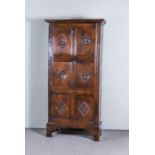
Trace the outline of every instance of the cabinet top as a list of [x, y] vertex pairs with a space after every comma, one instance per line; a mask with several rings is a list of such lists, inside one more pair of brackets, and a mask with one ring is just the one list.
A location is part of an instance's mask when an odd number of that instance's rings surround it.
[[99, 23], [106, 24], [106, 20], [104, 19], [46, 19], [45, 21], [49, 23]]

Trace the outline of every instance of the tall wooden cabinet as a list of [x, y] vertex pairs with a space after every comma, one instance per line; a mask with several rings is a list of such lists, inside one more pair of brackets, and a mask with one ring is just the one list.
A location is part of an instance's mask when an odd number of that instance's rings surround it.
[[101, 45], [100, 47], [102, 36], [102, 27], [105, 23], [105, 19], [86, 19], [84, 20], [46, 20], [49, 24], [49, 40], [48, 63], [48, 115], [47, 132], [47, 136], [52, 136], [52, 132], [57, 130], [60, 128], [76, 128], [85, 129], [93, 136], [94, 140], [99, 141], [100, 133], [100, 103], [99, 105], [100, 97], [100, 59]]

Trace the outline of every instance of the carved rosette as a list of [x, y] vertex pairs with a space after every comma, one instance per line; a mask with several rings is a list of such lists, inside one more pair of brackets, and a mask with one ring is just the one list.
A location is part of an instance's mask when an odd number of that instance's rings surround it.
[[91, 111], [90, 107], [88, 106], [87, 102], [83, 101], [85, 102], [82, 102], [78, 108], [79, 111], [83, 117], [89, 112]]
[[59, 79], [63, 80], [67, 78], [67, 75], [65, 71], [64, 70], [60, 70], [62, 71], [58, 72], [58, 74], [57, 74]]
[[90, 79], [90, 75], [89, 72], [83, 72], [81, 75], [82, 80], [87, 81]]
[[82, 46], [84, 46], [90, 44], [91, 41], [90, 38], [86, 33], [87, 32], [82, 32], [81, 35], [81, 42], [80, 42]]
[[83, 37], [81, 40], [81, 45], [85, 46], [86, 45], [90, 44], [90, 39], [87, 37]]
[[60, 101], [60, 102], [56, 107], [56, 108], [59, 113], [59, 114], [63, 114], [65, 110], [65, 103], [62, 101], [64, 100]]
[[58, 47], [61, 47], [59, 48], [64, 49], [67, 43], [67, 40], [64, 34], [62, 34], [58, 40], [57, 43]]

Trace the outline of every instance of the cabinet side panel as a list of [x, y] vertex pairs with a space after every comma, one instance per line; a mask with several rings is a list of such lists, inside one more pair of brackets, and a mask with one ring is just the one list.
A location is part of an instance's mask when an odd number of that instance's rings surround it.
[[102, 121], [101, 123], [101, 107], [102, 109], [101, 104], [101, 87], [102, 81], [101, 83], [102, 78], [101, 80], [102, 68], [102, 43], [103, 31], [102, 33], [103, 29], [103, 24], [99, 23], [97, 25], [97, 32], [98, 34], [97, 39], [98, 45], [97, 43], [98, 56], [97, 60], [98, 58], [98, 64], [97, 62], [98, 68], [98, 92], [97, 96], [99, 97], [97, 97], [98, 103], [98, 117], [99, 115], [98, 121], [101, 125]]
[[96, 75], [95, 82], [94, 97], [94, 101], [96, 106], [95, 109], [95, 122], [98, 124], [100, 124], [100, 111], [101, 109], [99, 96], [100, 94], [100, 88], [99, 90], [100, 84], [100, 55], [101, 57], [100, 52], [101, 52], [100, 49], [101, 45], [100, 38], [101, 29], [101, 25], [102, 24], [98, 23], [96, 25], [96, 34], [95, 32], [96, 36], [96, 44], [97, 42], [95, 49], [96, 49], [95, 56], [95, 60], [94, 58], [95, 62], [94, 61], [95, 65], [95, 77]]
[[52, 45], [51, 40], [51, 27], [49, 23], [49, 34], [48, 38], [49, 36], [48, 43], [48, 123], [50, 120], [50, 116], [51, 102], [51, 98], [50, 100], [51, 96], [51, 89], [52, 91], [51, 81], [50, 81], [52, 77], [51, 75], [52, 71], [51, 69], [52, 63], [52, 52], [51, 45], [52, 47], [51, 43]]

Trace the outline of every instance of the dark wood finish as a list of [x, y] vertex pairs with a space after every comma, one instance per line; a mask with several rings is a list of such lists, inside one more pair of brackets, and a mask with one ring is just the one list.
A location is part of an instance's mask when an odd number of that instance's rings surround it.
[[51, 114], [50, 112], [51, 118], [51, 122], [53, 118], [53, 120], [64, 120], [68, 119], [66, 120], [70, 119], [70, 106], [71, 108], [70, 103], [71, 105], [70, 100], [70, 99], [69, 95], [52, 95], [51, 98], [52, 105], [50, 111], [51, 109]]
[[106, 23], [104, 19], [85, 19], [81, 20], [75, 19], [76, 20], [46, 20], [49, 24], [49, 41], [48, 64], [48, 114], [47, 133], [46, 133], [48, 137], [52, 136], [52, 132], [58, 130], [58, 128], [75, 128], [84, 129], [88, 131], [93, 137], [95, 141], [99, 141], [100, 133], [100, 110], [99, 97], [100, 93], [99, 88], [100, 64], [100, 45], [102, 24]]
[[52, 23], [97, 23], [106, 24], [106, 20], [104, 19], [56, 19], [50, 20], [52, 19], [48, 19], [44, 21], [47, 21], [45, 22]]
[[76, 74], [75, 72], [76, 77], [75, 81], [76, 83], [76, 87], [86, 89], [90, 88], [92, 89], [94, 88], [94, 84], [95, 78], [94, 71], [95, 67], [94, 69], [94, 63], [76, 63]]
[[93, 100], [93, 96], [86, 96], [86, 95], [84, 96], [80, 95], [82, 96], [78, 95], [80, 96], [77, 95], [75, 98], [73, 106], [74, 115], [73, 116], [75, 122], [77, 121], [75, 120], [81, 121], [81, 123], [83, 122], [84, 123], [88, 121], [93, 121], [94, 109], [95, 105], [94, 107]]
[[73, 82], [72, 75], [72, 63], [70, 62], [53, 62], [52, 69], [52, 74], [50, 82], [51, 80], [53, 87], [54, 88], [67, 89], [72, 87], [72, 80]]
[[66, 24], [55, 24], [57, 25], [52, 25], [52, 27], [50, 27], [50, 32], [52, 44], [53, 57], [54, 61], [67, 61], [67, 62], [71, 60], [72, 52], [72, 34], [71, 27]]

